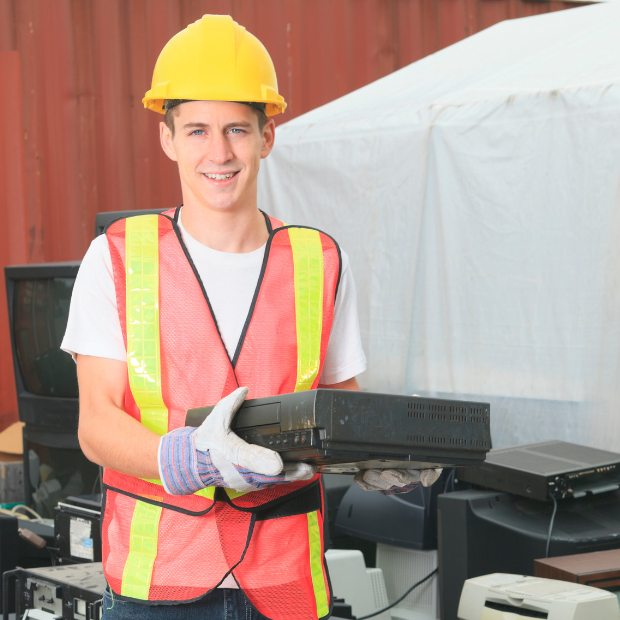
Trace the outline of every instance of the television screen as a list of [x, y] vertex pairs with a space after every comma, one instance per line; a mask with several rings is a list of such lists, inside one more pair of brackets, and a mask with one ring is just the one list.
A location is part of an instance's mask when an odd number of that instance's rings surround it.
[[78, 391], [75, 365], [70, 356], [59, 349], [65, 330], [73, 286], [80, 262], [11, 266], [5, 267], [9, 320], [18, 404], [19, 416], [22, 421], [40, 426], [51, 427], [60, 432], [73, 431], [77, 428]]

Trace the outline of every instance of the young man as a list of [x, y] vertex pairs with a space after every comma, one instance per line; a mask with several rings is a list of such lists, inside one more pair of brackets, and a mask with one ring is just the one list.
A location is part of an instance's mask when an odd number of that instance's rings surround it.
[[[183, 205], [159, 215], [140, 215], [115, 222], [89, 247], [76, 282], [63, 348], [76, 358], [80, 393], [79, 441], [86, 456], [104, 467], [103, 564], [109, 587], [104, 599], [104, 618], [261, 618], [310, 620], [329, 616], [331, 601], [322, 543], [323, 504], [320, 479], [309, 465], [284, 465], [276, 452], [245, 443], [230, 430], [230, 421], [245, 397], [260, 397], [324, 386], [357, 390], [356, 376], [367, 366], [360, 342], [354, 286], [347, 260], [331, 237], [317, 230], [284, 224], [257, 209], [257, 177], [261, 158], [268, 156], [274, 145], [275, 127], [272, 117], [285, 109], [270, 57], [260, 42], [228, 16], [206, 15], [173, 37], [161, 52], [144, 105], [166, 117], [160, 125], [161, 148], [178, 166]], [[186, 409], [215, 404], [215, 409], [199, 429], [184, 427]], [[369, 488], [402, 487], [414, 479], [403, 474], [386, 482], [376, 476], [362, 484]]]

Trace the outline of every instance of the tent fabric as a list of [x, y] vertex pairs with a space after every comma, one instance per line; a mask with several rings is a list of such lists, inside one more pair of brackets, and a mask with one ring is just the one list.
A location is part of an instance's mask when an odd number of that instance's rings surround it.
[[370, 369], [359, 379], [366, 390], [490, 401], [493, 446], [500, 447], [557, 439], [620, 451], [620, 196], [620, 3], [606, 3], [502, 22], [335, 101], [307, 113], [277, 128], [275, 150], [263, 163], [259, 185], [259, 206], [285, 221], [318, 226], [334, 235], [349, 255], [357, 284], [361, 326]]

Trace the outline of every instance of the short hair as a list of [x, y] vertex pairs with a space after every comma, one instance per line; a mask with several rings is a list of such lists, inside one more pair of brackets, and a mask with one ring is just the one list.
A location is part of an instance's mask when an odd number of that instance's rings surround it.
[[[182, 99], [169, 99], [164, 101], [163, 107], [164, 111], [164, 121], [174, 137], [175, 130], [174, 121], [175, 109], [178, 105], [194, 100]], [[266, 104], [255, 102], [236, 102], [238, 103], [242, 103], [251, 107], [255, 110], [257, 114], [259, 130], [263, 129], [268, 119], [265, 112]]]

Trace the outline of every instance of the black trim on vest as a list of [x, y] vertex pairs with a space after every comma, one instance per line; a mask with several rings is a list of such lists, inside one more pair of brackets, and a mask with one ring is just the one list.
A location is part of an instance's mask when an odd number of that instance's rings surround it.
[[338, 243], [334, 237], [329, 234], [318, 228], [304, 225], [284, 225], [284, 226], [274, 229], [274, 233], [278, 232], [278, 231], [290, 228], [302, 228], [316, 231], [322, 234], [331, 239], [335, 246], [337, 251], [339, 260], [338, 263], [338, 274], [335, 292], [334, 297], [334, 306], [337, 295], [341, 279], [342, 271], [342, 256], [341, 249]]
[[262, 505], [256, 515], [258, 521], [274, 519], [283, 517], [310, 513], [321, 509], [322, 505], [321, 490], [318, 481], [303, 488], [296, 492], [284, 496], [281, 501], [268, 504], [263, 507]]
[[232, 361], [233, 369], [235, 368], [238, 361], [247, 332], [249, 328], [264, 276], [273, 238], [280, 231], [292, 228], [301, 228], [313, 230], [325, 235], [332, 240], [337, 250], [339, 259], [338, 264], [338, 274], [336, 287], [334, 297], [334, 306], [340, 282], [342, 270], [342, 259], [340, 247], [334, 238], [319, 229], [307, 226], [295, 225], [287, 225], [272, 229], [268, 216], [261, 211], [265, 217], [270, 233], [269, 237], [266, 244], [263, 262], [255, 291], [245, 323]]
[[255, 290], [252, 302], [238, 343], [233, 358], [231, 359], [223, 340], [219, 326], [211, 303], [204, 284], [185, 244], [178, 224], [180, 206], [175, 211], [174, 219], [171, 219], [174, 231], [181, 247], [199, 284], [213, 320], [224, 351], [231, 365], [237, 386], [239, 386], [239, 382], [235, 372], [235, 367], [247, 329], [250, 323], [255, 303], [262, 281], [268, 257], [269, 242], [271, 238], [271, 226], [267, 216], [263, 213], [269, 235], [265, 248], [261, 270]]
[[[247, 332], [248, 331], [263, 281], [270, 252], [272, 240], [274, 236], [273, 231], [271, 231], [266, 243], [261, 268], [248, 313], [236, 348], [233, 358], [231, 362], [234, 370], [238, 361]], [[269, 228], [271, 229], [270, 223]]]
[[221, 344], [228, 359], [231, 361], [224, 343], [218, 323], [205, 287], [191, 256], [183, 240], [177, 219], [178, 211], [175, 215], [175, 219], [171, 219], [173, 230], [176, 236], [182, 250], [193, 272], [202, 292], [218, 334]]
[[194, 511], [161, 501], [155, 500], [103, 483], [104, 496], [110, 491], [150, 504], [191, 516], [203, 516], [210, 512], [218, 501], [226, 503], [237, 511], [256, 514], [258, 520], [264, 520], [306, 513], [321, 509], [321, 493], [319, 481], [317, 480], [292, 492], [260, 505], [252, 507], [244, 507], [236, 504], [228, 497], [223, 488], [219, 487], [215, 488], [213, 503], [207, 509], [200, 511]]
[[235, 500], [230, 498], [224, 493], [218, 498], [227, 503], [236, 510], [243, 512], [256, 513], [258, 520], [264, 520], [286, 516], [291, 516], [314, 511], [322, 508], [320, 480], [316, 480], [304, 486], [282, 496], [258, 506], [248, 507], [241, 506], [235, 503]]
[[[115, 219], [107, 223], [104, 228], [100, 234], [106, 234], [111, 226], [118, 222], [122, 220], [126, 220], [130, 218], [139, 216], [148, 215], [161, 215], [169, 219], [173, 219], [160, 210], [156, 210], [149, 212], [145, 212], [142, 210], [136, 210], [135, 213], [121, 215]], [[177, 211], [182, 205], [176, 207]], [[164, 209], [165, 211], [170, 209]]]
[[[198, 596], [192, 599], [172, 600], [167, 599], [163, 602], [159, 600], [138, 599], [125, 596], [119, 593], [114, 592], [114, 596], [120, 600], [135, 602], [146, 605], [156, 605], [188, 604], [202, 600], [206, 596], [218, 588], [224, 581], [241, 563], [244, 560], [252, 538], [257, 518], [256, 515], [251, 515], [245, 544], [239, 560], [225, 573], [214, 587], [202, 593]], [[331, 581], [330, 583], [330, 595], [331, 593]], [[108, 586], [110, 590], [112, 589]]]
[[105, 493], [112, 491], [139, 501], [171, 510], [185, 514], [189, 516], [201, 516], [205, 515], [211, 511], [215, 505], [215, 500], [206, 510], [200, 511], [194, 511], [163, 502], [154, 500], [135, 493], [130, 492], [104, 483], [102, 486]]
[[260, 273], [247, 316], [231, 362], [234, 370], [238, 361], [247, 332], [249, 328], [262, 283], [266, 269], [268, 257], [270, 253], [271, 243], [273, 236], [273, 229], [269, 216], [261, 210], [258, 211], [263, 215], [269, 236], [266, 243]]
[[302, 228], [316, 231], [331, 239], [335, 246], [338, 253], [338, 274], [334, 297], [334, 305], [337, 296], [342, 274], [342, 258], [340, 246], [332, 236], [317, 228], [299, 225], [286, 225], [273, 229], [268, 215], [262, 211], [260, 211], [264, 218], [269, 236], [266, 243], [261, 268], [249, 310], [232, 359], [231, 359], [223, 340], [215, 314], [204, 284], [185, 244], [178, 223], [181, 206], [175, 208], [174, 217], [160, 214], [170, 220], [181, 248], [198, 282], [207, 304], [222, 346], [226, 355], [230, 362], [237, 387], [239, 383], [235, 370], [253, 315], [254, 310], [259, 296], [269, 257], [272, 241], [277, 232], [292, 228]]
[[256, 515], [252, 514], [250, 518], [250, 521], [246, 538], [246, 542], [243, 550], [239, 559], [224, 575], [221, 579], [216, 585], [214, 589], [219, 587], [228, 576], [232, 574], [234, 570], [239, 566], [244, 559], [246, 555], [250, 543], [253, 535], [255, 525], [257, 520]]
[[273, 229], [270, 218], [265, 212], [259, 209], [260, 212], [263, 216], [265, 220], [266, 225], [268, 232], [270, 236], [273, 231]]

